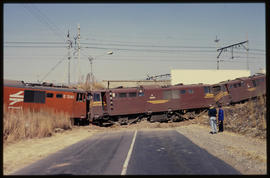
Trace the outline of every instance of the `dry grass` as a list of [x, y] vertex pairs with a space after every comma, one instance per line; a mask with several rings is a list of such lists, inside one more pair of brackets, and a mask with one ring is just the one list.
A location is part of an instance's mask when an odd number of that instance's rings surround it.
[[32, 112], [28, 110], [12, 112], [8, 112], [6, 108], [4, 107], [3, 133], [3, 137], [4, 143], [12, 142], [24, 139], [39, 137], [37, 138], [52, 136], [56, 128], [64, 129], [64, 130], [72, 128], [71, 122], [69, 117], [64, 113], [56, 113], [52, 110], [46, 109], [48, 110], [42, 110], [38, 112]]
[[96, 82], [90, 83], [79, 83], [75, 86], [73, 86], [79, 89], [82, 89], [86, 91], [90, 91], [91, 90], [91, 86], [92, 84], [92, 88], [93, 90], [98, 89], [105, 89], [105, 86], [101, 83], [94, 81]]
[[83, 74], [74, 86], [71, 86], [79, 89], [82, 89], [86, 91], [90, 91], [92, 87], [93, 90], [98, 89], [104, 89], [106, 88], [102, 83], [97, 81], [93, 75], [91, 80], [90, 81], [90, 76], [89, 73], [86, 77], [86, 80], [84, 80], [84, 76]]

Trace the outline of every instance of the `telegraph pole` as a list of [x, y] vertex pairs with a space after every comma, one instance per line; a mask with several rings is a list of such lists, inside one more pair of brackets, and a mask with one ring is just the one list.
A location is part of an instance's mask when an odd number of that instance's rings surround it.
[[68, 85], [70, 85], [70, 58], [71, 60], [70, 53], [70, 48], [72, 48], [72, 40], [71, 42], [69, 35], [70, 37], [69, 30], [67, 36], [68, 48], [67, 46], [68, 50]]
[[80, 74], [81, 76], [80, 71], [80, 24], [78, 24], [78, 37], [77, 35], [78, 39], [78, 76], [80, 80]]

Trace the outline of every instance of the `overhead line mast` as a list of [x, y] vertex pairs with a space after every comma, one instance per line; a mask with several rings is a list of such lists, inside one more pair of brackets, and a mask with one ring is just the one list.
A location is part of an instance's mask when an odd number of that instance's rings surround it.
[[243, 45], [246, 43], [248, 43], [248, 40], [247, 40], [239, 43], [237, 43], [233, 44], [228, 46], [217, 49], [217, 51], [220, 51], [217, 57], [217, 70], [219, 70], [219, 62], [220, 62], [219, 58], [220, 56], [223, 51], [227, 51], [227, 49], [231, 49], [232, 57], [230, 58], [234, 59], [233, 52], [233, 48], [237, 48], [242, 46], [242, 47], [248, 51], [250, 50], [248, 48]]

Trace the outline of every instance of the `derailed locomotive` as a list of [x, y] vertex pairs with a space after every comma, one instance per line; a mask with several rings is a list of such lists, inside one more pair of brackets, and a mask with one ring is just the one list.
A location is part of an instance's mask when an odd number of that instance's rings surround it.
[[135, 122], [145, 118], [150, 121], [176, 121], [191, 118], [196, 114], [208, 108], [210, 104], [215, 104], [228, 105], [244, 101], [258, 96], [265, 95], [266, 91], [265, 80], [265, 74], [257, 74], [252, 76], [239, 78], [232, 80], [224, 81], [214, 85], [198, 84], [188, 85], [160, 86], [143, 86], [131, 88], [120, 88], [91, 91], [90, 112], [90, 122], [100, 125], [105, 123], [112, 124], [115, 122], [119, 122], [125, 124]]
[[257, 74], [252, 76], [239, 78], [232, 80], [225, 81], [212, 85], [203, 84], [162, 86], [155, 85], [149, 86], [142, 86], [131, 88], [121, 88], [107, 89], [88, 91], [53, 86], [52, 84], [37, 84], [25, 83], [21, 81], [4, 81], [4, 105], [8, 110], [29, 109], [37, 111], [43, 108], [52, 108], [57, 112], [61, 111], [67, 113], [74, 122], [80, 124], [87, 124], [89, 123], [101, 125], [119, 123], [124, 124], [136, 122], [144, 118], [151, 122], [154, 121], [179, 121], [185, 119], [193, 118], [198, 113], [207, 109], [210, 104], [217, 104], [228, 105], [240, 102], [266, 94], [266, 87], [265, 74]]
[[90, 94], [85, 91], [61, 86], [55, 86], [49, 83], [38, 84], [30, 83], [25, 83], [22, 81], [4, 80], [4, 105], [6, 111], [13, 111], [24, 110], [28, 109], [32, 111], [39, 111], [42, 109], [46, 110], [47, 109], [53, 110], [55, 112], [63, 112], [67, 114], [71, 118], [74, 123], [88, 123], [89, 110]]

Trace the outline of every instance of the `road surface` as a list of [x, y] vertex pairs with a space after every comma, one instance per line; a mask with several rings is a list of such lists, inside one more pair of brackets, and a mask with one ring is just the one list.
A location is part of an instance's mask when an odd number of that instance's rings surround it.
[[30, 165], [12, 174], [15, 175], [183, 175], [224, 174], [241, 174], [223, 161], [213, 156], [203, 149], [194, 144], [188, 139], [174, 129], [143, 129], [141, 130], [106, 132], [97, 134], [70, 146]]

